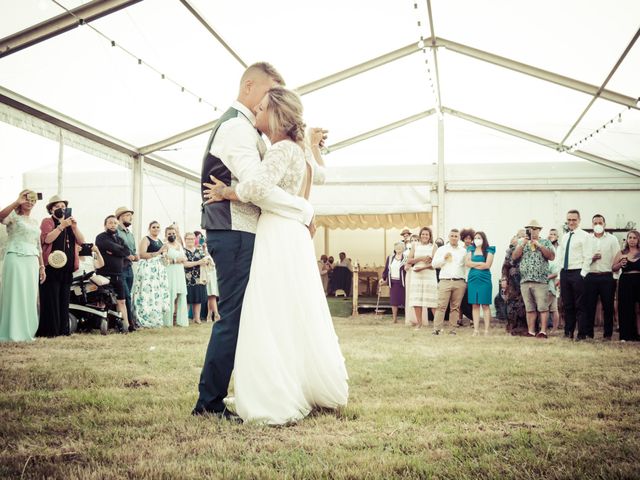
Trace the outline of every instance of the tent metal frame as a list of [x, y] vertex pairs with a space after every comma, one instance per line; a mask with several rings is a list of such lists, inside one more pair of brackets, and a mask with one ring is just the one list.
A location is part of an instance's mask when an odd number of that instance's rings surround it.
[[0, 40], [0, 58], [7, 56], [73, 29], [79, 26], [101, 18], [138, 3], [143, 0], [94, 0], [76, 8], [34, 25]]
[[[408, 117], [340, 142], [328, 147], [329, 152], [351, 145], [431, 115], [436, 111], [448, 114], [477, 124], [558, 150], [565, 148], [562, 144], [464, 113], [442, 106], [437, 55], [437, 49], [442, 48], [584, 93], [600, 98], [638, 110], [638, 99], [620, 93], [605, 89], [606, 82], [599, 87], [488, 52], [435, 36], [431, 2], [427, 0], [427, 4], [431, 37], [424, 41], [424, 45], [432, 49], [434, 55], [437, 93], [437, 108]], [[165, 147], [176, 144], [206, 132], [212, 128], [215, 120], [145, 146], [135, 147], [0, 86], [0, 102], [10, 106], [112, 149], [131, 156], [134, 160], [134, 169], [141, 177], [143, 165], [147, 164], [189, 180], [199, 183], [199, 177], [192, 171], [154, 155], [149, 155]], [[136, 4], [142, 0], [94, 0], [81, 6], [16, 33], [0, 40], [0, 58], [7, 56], [92, 21]], [[296, 89], [300, 95], [305, 95], [420, 51], [422, 46], [416, 42], [336, 73], [301, 86]], [[640, 177], [639, 169], [581, 151], [565, 152], [591, 162], [626, 173], [635, 177]], [[245, 62], [220, 36], [188, 0], [179, 1], [241, 65], [246, 66]], [[438, 118], [438, 167], [440, 180], [444, 183], [444, 130], [443, 117]], [[443, 187], [439, 192], [439, 211], [444, 193]], [[134, 204], [142, 201], [138, 197], [134, 187]], [[626, 50], [628, 51], [639, 34], [640, 29]], [[133, 184], [142, 187], [140, 177]], [[622, 62], [623, 54], [615, 68]]]

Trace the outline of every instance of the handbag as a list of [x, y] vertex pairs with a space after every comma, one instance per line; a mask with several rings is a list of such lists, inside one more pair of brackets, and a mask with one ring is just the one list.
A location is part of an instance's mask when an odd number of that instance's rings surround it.
[[[58, 269], [63, 268], [67, 263], [68, 259], [66, 253], [62, 250], [53, 250], [50, 254], [48, 258], [48, 264], [52, 267]], [[67, 230], [65, 227], [64, 232], [63, 245], [68, 243], [67, 235]]]
[[207, 285], [208, 283], [208, 278], [212, 267], [208, 260], [205, 264], [200, 266], [200, 276], [197, 282], [198, 285]]
[[48, 260], [48, 265], [54, 268], [59, 269], [63, 267], [67, 264], [67, 256], [65, 252], [61, 250], [55, 250], [50, 253]]

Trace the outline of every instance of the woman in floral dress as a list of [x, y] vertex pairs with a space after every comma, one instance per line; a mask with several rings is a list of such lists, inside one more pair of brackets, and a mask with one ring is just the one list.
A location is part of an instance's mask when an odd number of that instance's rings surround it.
[[184, 264], [184, 269], [187, 288], [187, 304], [191, 307], [194, 323], [201, 324], [200, 316], [201, 304], [207, 300], [207, 296], [206, 277], [202, 276], [201, 266], [205, 265], [206, 261], [206, 254], [200, 246], [196, 246], [195, 233], [187, 232], [184, 238], [185, 244], [185, 248], [184, 252], [187, 260]]
[[153, 221], [149, 226], [149, 235], [144, 237], [141, 241], [138, 250], [140, 257], [134, 279], [134, 284], [132, 290], [132, 297], [137, 316], [137, 320], [142, 328], [155, 328], [163, 326], [163, 316], [169, 309], [169, 292], [166, 268], [163, 262], [163, 256], [168, 249], [159, 238], [160, 226], [159, 222]]

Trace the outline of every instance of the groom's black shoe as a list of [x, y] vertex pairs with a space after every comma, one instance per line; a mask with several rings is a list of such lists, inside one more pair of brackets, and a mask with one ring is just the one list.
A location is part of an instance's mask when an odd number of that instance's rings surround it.
[[218, 412], [201, 409], [194, 409], [191, 414], [194, 416], [209, 416], [228, 421], [231, 423], [243, 423], [242, 419], [236, 414], [232, 412], [227, 409]]

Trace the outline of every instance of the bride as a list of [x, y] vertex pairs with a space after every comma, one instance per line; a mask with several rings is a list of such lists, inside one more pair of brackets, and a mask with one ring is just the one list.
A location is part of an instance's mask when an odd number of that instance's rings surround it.
[[[245, 421], [278, 425], [297, 421], [308, 415], [313, 408], [334, 408], [346, 405], [348, 396], [347, 373], [318, 271], [313, 244], [307, 228], [299, 222], [263, 210], [258, 222], [249, 282], [242, 307], [234, 371], [236, 413]], [[214, 201], [224, 200], [254, 202], [266, 197], [276, 185], [290, 193], [308, 198], [314, 170], [309, 150], [305, 151], [301, 102], [297, 94], [277, 86], [268, 92], [257, 107], [256, 127], [267, 135], [272, 145], [253, 177], [230, 188], [212, 177], [213, 184], [206, 184]], [[324, 134], [318, 129], [313, 132], [311, 148], [315, 157], [320, 159], [319, 146]]]

